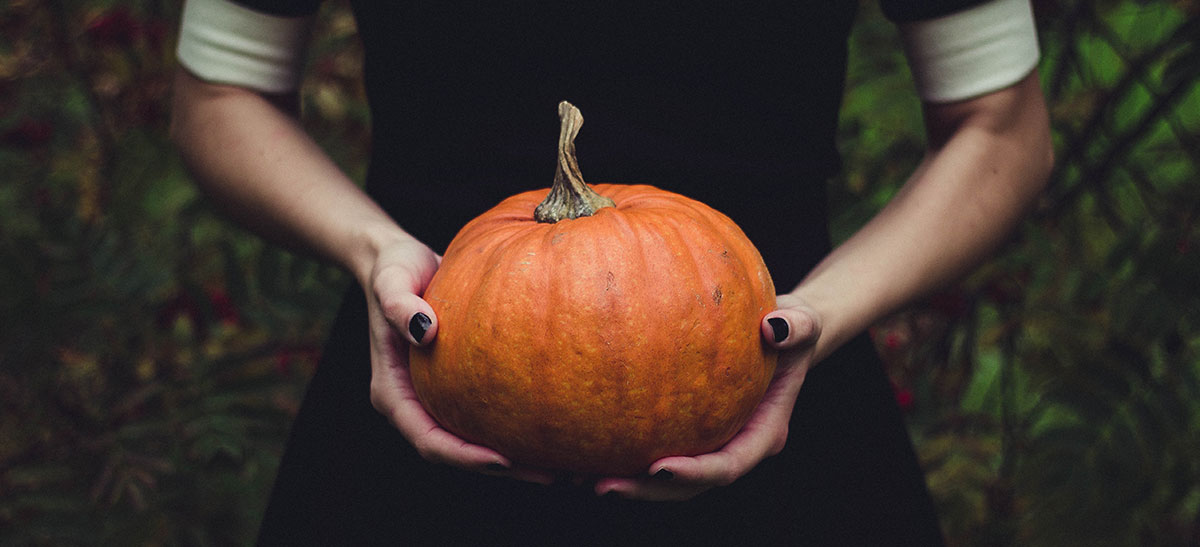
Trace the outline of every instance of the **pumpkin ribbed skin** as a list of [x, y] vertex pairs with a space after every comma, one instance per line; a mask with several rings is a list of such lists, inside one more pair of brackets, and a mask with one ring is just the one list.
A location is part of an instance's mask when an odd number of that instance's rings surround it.
[[652, 187], [598, 184], [591, 188], [616, 202], [590, 216], [550, 223], [535, 223], [532, 212], [547, 194], [546, 189], [514, 195], [466, 225], [453, 240], [424, 296], [439, 317], [438, 334], [431, 346], [411, 349], [411, 380], [423, 405], [440, 424], [467, 440], [493, 448], [518, 463], [545, 468], [618, 475], [644, 474], [653, 460], [670, 455], [693, 455], [717, 450], [741, 429], [762, 397], [775, 369], [776, 355], [759, 339], [761, 318], [774, 308], [775, 288], [758, 252], [731, 220], [700, 202]]

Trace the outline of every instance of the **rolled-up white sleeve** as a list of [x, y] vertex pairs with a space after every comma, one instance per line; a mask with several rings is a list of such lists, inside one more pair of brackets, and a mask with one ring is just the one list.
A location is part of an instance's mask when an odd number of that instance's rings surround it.
[[929, 102], [951, 102], [970, 98], [1008, 87], [1022, 79], [1037, 66], [1040, 51], [1030, 0], [991, 0], [975, 7], [937, 18], [900, 24], [899, 29], [917, 89], [922, 99]]
[[311, 16], [285, 17], [258, 12], [226, 0], [186, 0], [183, 11], [177, 54], [180, 64], [201, 79], [209, 82], [235, 85], [269, 93], [279, 93], [293, 91], [299, 87], [304, 61], [304, 50], [309, 32]]

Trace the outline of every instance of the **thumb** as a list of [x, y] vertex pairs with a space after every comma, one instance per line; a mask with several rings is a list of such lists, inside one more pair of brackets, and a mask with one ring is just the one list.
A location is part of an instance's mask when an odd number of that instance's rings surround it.
[[761, 332], [768, 344], [778, 349], [787, 349], [805, 346], [814, 343], [820, 335], [820, 327], [813, 313], [807, 310], [791, 308], [781, 308], [766, 315], [761, 324]]
[[394, 329], [402, 334], [408, 343], [419, 346], [432, 341], [436, 335], [438, 324], [437, 318], [431, 306], [423, 299], [404, 286], [392, 286], [378, 279], [375, 285], [375, 295], [378, 300], [382, 314]]

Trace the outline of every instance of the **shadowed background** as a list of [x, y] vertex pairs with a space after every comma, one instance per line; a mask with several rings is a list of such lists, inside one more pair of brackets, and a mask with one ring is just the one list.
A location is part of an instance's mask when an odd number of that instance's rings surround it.
[[[225, 222], [195, 190], [166, 136], [179, 2], [12, 0], [0, 6], [0, 544], [230, 544], [251, 543], [289, 427], [347, 275], [266, 244]], [[997, 258], [952, 289], [878, 324], [871, 332], [887, 363], [952, 545], [1195, 545], [1200, 540], [1200, 118], [1200, 3], [1194, 0], [1048, 1], [1035, 1], [1043, 50], [1040, 72], [1050, 105], [1058, 162], [1049, 189], [1034, 214]], [[894, 30], [866, 0], [854, 35], [840, 144], [846, 170], [830, 184], [836, 237], [845, 237], [889, 199], [923, 152], [920, 114]], [[323, 6], [303, 89], [304, 123], [329, 153], [358, 181], [364, 175], [368, 126], [358, 75], [361, 58], [350, 14], [341, 0]]]

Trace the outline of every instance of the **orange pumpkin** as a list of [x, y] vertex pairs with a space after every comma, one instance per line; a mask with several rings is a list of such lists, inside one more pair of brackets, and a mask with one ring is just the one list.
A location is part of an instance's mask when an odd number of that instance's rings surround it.
[[757, 250], [730, 219], [700, 202], [652, 187], [583, 183], [574, 155], [574, 138], [583, 120], [577, 109], [565, 102], [559, 105], [562, 128], [554, 187], [512, 196], [466, 225], [453, 240], [424, 296], [437, 314], [440, 328], [432, 345], [411, 350], [411, 377], [420, 401], [441, 425], [467, 440], [493, 448], [518, 463], [545, 468], [611, 475], [645, 474], [653, 460], [670, 455], [693, 455], [717, 450], [742, 428], [762, 397], [775, 370], [776, 354], [760, 340], [760, 321], [775, 305], [774, 285]]

